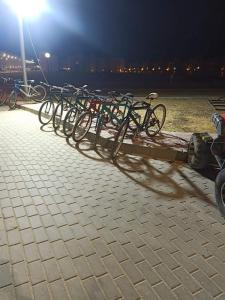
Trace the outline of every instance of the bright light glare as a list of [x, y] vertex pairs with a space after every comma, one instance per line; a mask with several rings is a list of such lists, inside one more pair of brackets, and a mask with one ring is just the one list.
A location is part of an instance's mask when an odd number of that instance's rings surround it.
[[5, 0], [6, 2], [10, 7], [19, 17], [26, 18], [30, 18], [38, 16], [39, 14], [47, 9], [47, 0]]
[[52, 55], [48, 52], [47, 52], [44, 54], [45, 58], [50, 58], [51, 56]]

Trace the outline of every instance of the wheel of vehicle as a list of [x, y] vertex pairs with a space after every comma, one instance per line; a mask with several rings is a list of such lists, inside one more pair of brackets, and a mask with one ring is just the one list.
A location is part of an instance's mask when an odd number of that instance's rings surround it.
[[78, 109], [75, 107], [72, 108], [67, 111], [65, 118], [63, 122], [63, 132], [67, 137], [71, 136], [72, 132], [73, 132], [73, 128], [76, 121], [76, 119], [78, 115]]
[[218, 173], [218, 174], [216, 178], [215, 185], [215, 196], [218, 207], [220, 212], [223, 217], [225, 217], [225, 168]]
[[96, 146], [99, 142], [102, 128], [103, 124], [103, 118], [104, 117], [100, 116], [97, 121], [96, 131], [95, 136], [94, 146]]
[[85, 137], [89, 130], [91, 126], [92, 120], [92, 116], [91, 112], [87, 111], [83, 113], [77, 118], [77, 119], [74, 126], [72, 134], [72, 137], [75, 142], [79, 142], [80, 141]]
[[7, 98], [7, 93], [4, 89], [0, 89], [0, 106], [4, 105], [7, 101], [8, 97]]
[[15, 91], [12, 91], [9, 96], [8, 100], [8, 104], [10, 109], [15, 109], [16, 105], [17, 97], [17, 95]]
[[38, 85], [34, 87], [33, 86], [34, 91], [32, 90], [31, 94], [32, 92], [31, 98], [36, 102], [41, 102], [45, 100], [47, 94], [46, 90], [43, 86], [39, 85]]
[[49, 100], [43, 102], [39, 110], [38, 116], [39, 120], [40, 123], [44, 125], [48, 124], [52, 119], [54, 113], [54, 109], [55, 107], [53, 102]]
[[[131, 118], [130, 121], [128, 125], [128, 127], [132, 132], [133, 130], [133, 132], [137, 130], [137, 125]], [[134, 110], [135, 111], [132, 111], [133, 118], [135, 119], [138, 124], [140, 124], [141, 120], [141, 115]], [[134, 108], [138, 106], [138, 107], [142, 106], [142, 103], [140, 102], [134, 102], [136, 103], [132, 104], [133, 109]], [[140, 110], [139, 111], [140, 113]]]
[[146, 134], [150, 137], [154, 136], [158, 133], [159, 133], [163, 126], [165, 122], [166, 116], [166, 108], [163, 104], [159, 104], [154, 107], [152, 113], [151, 111], [148, 119], [148, 123], [146, 126]]
[[115, 138], [111, 151], [111, 158], [114, 159], [117, 155], [121, 147], [125, 136], [128, 128], [129, 121], [127, 120], [125, 120], [121, 125], [118, 130], [117, 134], [116, 134]]
[[208, 165], [210, 154], [210, 147], [202, 138], [205, 133], [193, 133], [189, 142], [188, 149], [188, 156], [187, 160], [189, 165], [194, 169], [198, 170], [206, 168], [207, 164]]
[[64, 105], [63, 102], [59, 102], [61, 103], [58, 103], [54, 111], [53, 118], [53, 127], [55, 130], [59, 129], [62, 119], [64, 109]]

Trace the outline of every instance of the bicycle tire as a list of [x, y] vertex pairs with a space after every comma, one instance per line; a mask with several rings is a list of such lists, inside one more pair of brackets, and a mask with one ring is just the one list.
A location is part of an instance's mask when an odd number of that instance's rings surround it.
[[[83, 113], [82, 113], [77, 119], [73, 129], [72, 136], [73, 140], [76, 142], [78, 142], [82, 140], [86, 135], [88, 133], [92, 123], [92, 116], [91, 112], [87, 111]], [[83, 127], [80, 126], [82, 125]], [[78, 134], [81, 133], [80, 135]], [[83, 125], [82, 123], [83, 121]], [[86, 118], [88, 119], [85, 119]]]
[[217, 204], [217, 205], [222, 216], [225, 218], [225, 169], [222, 169], [218, 174], [215, 181], [215, 196]]
[[0, 106], [4, 105], [7, 100], [7, 92], [4, 87], [1, 87], [0, 90]]
[[63, 122], [63, 131], [64, 135], [68, 137], [72, 135], [74, 124], [75, 126], [76, 119], [78, 115], [78, 108], [76, 107], [72, 107], [71, 110], [70, 108], [66, 114], [65, 118]]
[[64, 109], [64, 104], [65, 103], [61, 102], [59, 103], [58, 103], [54, 111], [53, 116], [53, 124], [52, 124], [54, 129], [56, 130], [60, 128], [61, 120], [62, 122], [62, 117]]
[[10, 109], [15, 109], [16, 107], [17, 95], [15, 91], [12, 91], [9, 96], [8, 101], [8, 105]]
[[[44, 102], [43, 102], [39, 110], [38, 116], [40, 124], [46, 125], [51, 122], [54, 112], [54, 103], [52, 101], [48, 100]], [[47, 119], [49, 120], [46, 120]]]
[[35, 86], [32, 88], [34, 89], [36, 93], [31, 95], [31, 99], [35, 101], [36, 102], [43, 102], [45, 99], [47, 94], [46, 90], [43, 86], [39, 85]]
[[125, 136], [128, 128], [129, 122], [129, 120], [124, 120], [120, 127], [119, 128], [117, 133], [115, 137], [115, 138], [111, 151], [111, 158], [114, 159], [115, 159], [121, 147]]
[[100, 116], [97, 122], [96, 132], [95, 135], [94, 146], [95, 146], [97, 145], [99, 141], [102, 128], [102, 123], [103, 119], [102, 121], [102, 116]]
[[[163, 126], [165, 122], [166, 116], [166, 109], [165, 105], [161, 104], [157, 104], [153, 109], [152, 112], [149, 113], [149, 117], [147, 123], [148, 123], [145, 127], [146, 134], [150, 137], [152, 137], [159, 133]], [[162, 116], [161, 121], [160, 123], [156, 115], [156, 110], [158, 110], [161, 108], [162, 110]], [[156, 129], [152, 128], [156, 125]]]

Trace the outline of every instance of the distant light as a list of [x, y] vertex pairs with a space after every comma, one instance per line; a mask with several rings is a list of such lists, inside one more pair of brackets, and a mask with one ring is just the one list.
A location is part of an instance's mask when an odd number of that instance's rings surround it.
[[50, 58], [51, 56], [52, 55], [48, 52], [47, 52], [44, 54], [45, 58]]
[[6, 57], [6, 53], [3, 53], [3, 57]]
[[37, 16], [42, 12], [46, 10], [47, 10], [47, 0], [5, 0], [5, 1], [9, 6], [19, 17], [26, 18], [31, 18]]

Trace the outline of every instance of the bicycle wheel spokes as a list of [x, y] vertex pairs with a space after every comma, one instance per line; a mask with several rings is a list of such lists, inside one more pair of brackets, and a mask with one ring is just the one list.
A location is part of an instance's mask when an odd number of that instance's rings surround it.
[[38, 102], [42, 102], [46, 97], [46, 90], [43, 86], [39, 85], [38, 85], [34, 87], [32, 91], [31, 89], [31, 97], [34, 101]]
[[73, 132], [73, 128], [76, 121], [76, 119], [78, 115], [78, 109], [76, 108], [71, 108], [67, 113], [64, 120], [63, 125], [63, 132], [67, 137], [71, 136], [72, 132]]
[[74, 141], [76, 142], [80, 141], [85, 137], [89, 130], [91, 126], [92, 120], [92, 115], [89, 111], [85, 112], [79, 116], [74, 126], [73, 132], [72, 135]]
[[146, 134], [151, 137], [157, 135], [155, 134], [159, 133], [165, 122], [166, 114], [166, 108], [163, 104], [159, 104], [154, 107], [152, 112], [151, 112], [148, 120], [148, 124], [146, 126]]
[[41, 106], [39, 110], [39, 114], [38, 115], [40, 123], [44, 125], [48, 124], [52, 119], [54, 111], [54, 104], [53, 102], [48, 100], [49, 101], [45, 101]]
[[127, 120], [125, 120], [121, 125], [115, 137], [115, 139], [111, 152], [111, 157], [114, 159], [117, 155], [121, 147], [125, 136], [128, 128], [129, 121]]

